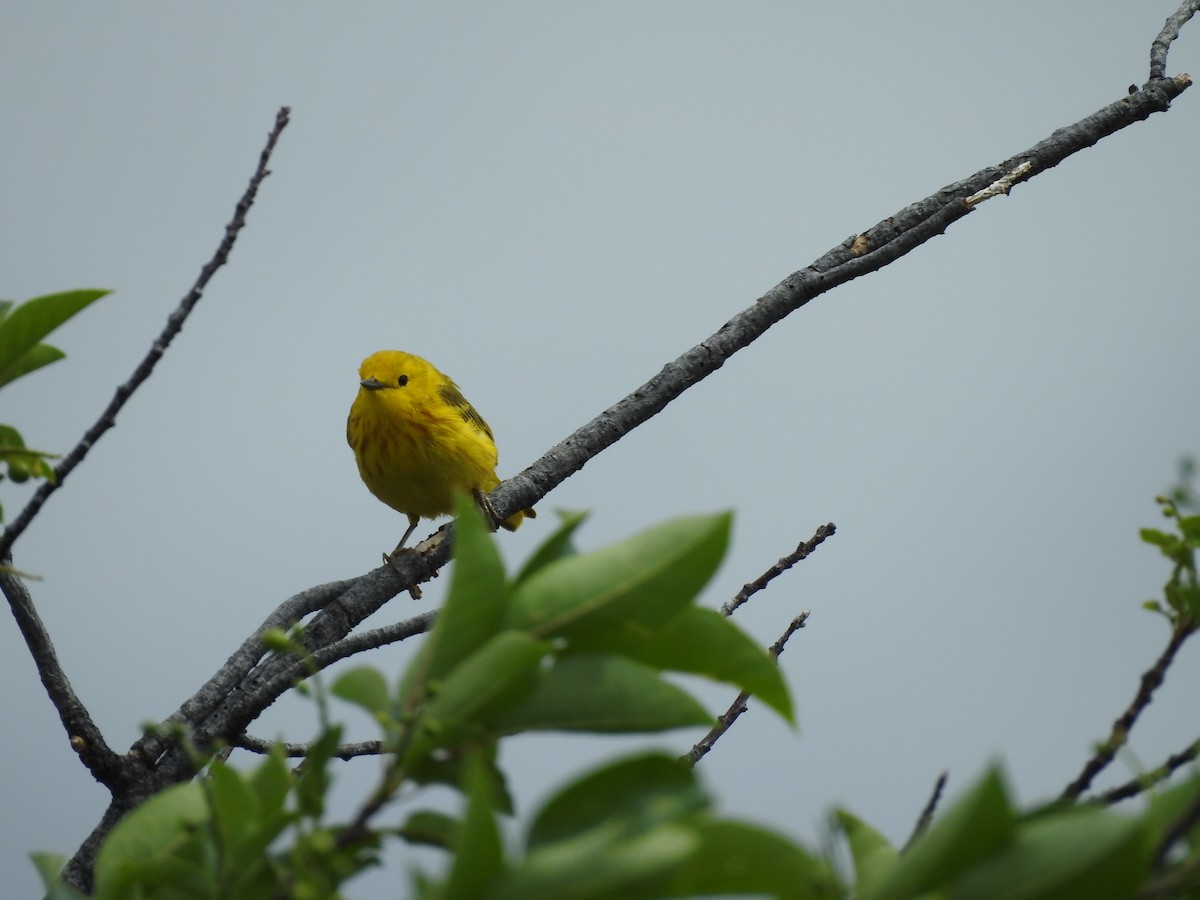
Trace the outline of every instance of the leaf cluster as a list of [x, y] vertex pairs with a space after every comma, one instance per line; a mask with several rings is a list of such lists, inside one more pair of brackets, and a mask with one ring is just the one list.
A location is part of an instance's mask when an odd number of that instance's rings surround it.
[[982, 900], [990, 898], [1119, 900], [1139, 896], [1193, 896], [1200, 887], [1200, 824], [1192, 820], [1184, 835], [1190, 855], [1166, 867], [1159, 851], [1180, 821], [1200, 800], [1200, 776], [1196, 776], [1152, 797], [1141, 815], [1125, 815], [1094, 805], [1079, 807], [1049, 806], [1023, 814], [1017, 811], [1001, 771], [994, 766], [955, 804], [902, 853], [891, 845], [881, 834], [847, 811], [839, 811], [836, 818], [848, 841], [860, 900], [902, 900], [917, 897]]
[[[1121, 814], [1096, 803], [1017, 809], [1000, 768], [993, 767], [902, 850], [848, 810], [835, 813], [853, 871], [844, 875], [829, 856], [750, 823], [722, 818], [691, 767], [674, 756], [648, 751], [596, 767], [552, 794], [530, 819], [518, 843], [503, 826], [514, 807], [498, 758], [502, 740], [529, 731], [642, 734], [712, 722], [707, 712], [663, 673], [688, 672], [732, 683], [791, 720], [791, 702], [773, 659], [726, 619], [694, 604], [725, 553], [731, 523], [728, 514], [679, 518], [587, 555], [575, 554], [571, 539], [583, 516], [570, 514], [517, 575], [510, 578], [473, 505], [463, 501], [456, 530], [456, 561], [446, 602], [430, 636], [395, 685], [376, 669], [361, 666], [340, 675], [329, 692], [368, 713], [381, 731], [386, 763], [376, 788], [348, 821], [326, 821], [332, 759], [339, 754], [340, 727], [327, 726], [298, 769], [289, 770], [280, 746], [250, 773], [214, 761], [203, 777], [150, 798], [119, 823], [102, 846], [95, 870], [95, 896], [103, 898], [338, 898], [347, 879], [373, 864], [386, 840], [437, 848], [449, 857], [438, 876], [413, 869], [411, 895], [426, 900], [557, 898], [585, 900], [712, 896], [845, 897], [879, 900], [914, 898], [1115, 898], [1200, 895], [1200, 774], [1155, 791], [1138, 814]], [[1172, 560], [1175, 584], [1194, 576], [1194, 526], [1176, 514], [1180, 534], [1150, 539]], [[55, 875], [62, 859], [42, 854], [35, 858], [53, 900], [82, 898]], [[462, 813], [452, 815], [421, 802], [425, 785], [448, 785], [461, 797]], [[1194, 613], [1167, 594], [1170, 612], [1182, 620]], [[403, 805], [403, 815], [382, 822], [384, 810]]]
[[[66, 321], [109, 291], [87, 289], [70, 291], [37, 297], [17, 305], [12, 301], [0, 300], [0, 387], [64, 357], [63, 351], [41, 341]], [[16, 428], [0, 423], [0, 460], [9, 479], [20, 484], [31, 478], [53, 480], [54, 472], [49, 462], [56, 454], [29, 448]], [[4, 518], [0, 506], [0, 521]]]
[[[1200, 515], [1184, 515], [1177, 499], [1161, 496], [1156, 498], [1162, 509], [1163, 515], [1175, 524], [1175, 532], [1146, 528], [1141, 529], [1139, 535], [1144, 542], [1157, 548], [1172, 565], [1171, 575], [1164, 587], [1165, 606], [1154, 599], [1144, 602], [1144, 607], [1167, 617], [1176, 629], [1190, 632], [1200, 625], [1200, 579], [1198, 575], [1196, 555], [1200, 547]], [[1186, 481], [1184, 487], [1174, 492], [1176, 496], [1187, 496]]]
[[[663, 676], [669, 671], [696, 674], [731, 683], [792, 721], [791, 700], [774, 658], [726, 618], [694, 604], [727, 550], [731, 517], [724, 514], [679, 518], [587, 555], [575, 554], [571, 538], [584, 516], [569, 514], [515, 577], [509, 577], [474, 505], [464, 499], [456, 525], [455, 562], [447, 599], [427, 640], [394, 687], [376, 668], [360, 667], [341, 674], [329, 692], [369, 713], [381, 731], [387, 764], [377, 786], [350, 822], [326, 823], [323, 809], [340, 730], [326, 729], [296, 772], [288, 772], [278, 747], [255, 771], [245, 774], [219, 761], [203, 777], [150, 798], [116, 826], [100, 852], [95, 871], [96, 897], [337, 897], [340, 883], [375, 861], [375, 849], [386, 839], [442, 848], [452, 855], [444, 879], [415, 875], [414, 893], [427, 897], [524, 897], [689, 896], [717, 891], [797, 896], [790, 885], [806, 884], [822, 896], [838, 896], [838, 884], [828, 864], [784, 838], [755, 826], [718, 818], [689, 765], [660, 753], [638, 755], [589, 773], [551, 798], [534, 819], [520, 853], [504, 852], [500, 822], [514, 807], [496, 757], [501, 739], [535, 730], [639, 735], [713, 723], [713, 717], [689, 693]], [[461, 818], [428, 808], [411, 808], [400, 825], [377, 825], [383, 810], [433, 784], [450, 786], [465, 798]], [[52, 896], [76, 897], [52, 876], [57, 859], [38, 858]]]

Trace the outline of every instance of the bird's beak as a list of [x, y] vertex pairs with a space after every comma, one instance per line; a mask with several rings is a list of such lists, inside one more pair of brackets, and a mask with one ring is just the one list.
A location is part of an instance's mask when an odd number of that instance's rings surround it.
[[364, 388], [372, 391], [384, 389], [387, 385], [377, 379], [372, 377], [360, 381], [360, 385]]

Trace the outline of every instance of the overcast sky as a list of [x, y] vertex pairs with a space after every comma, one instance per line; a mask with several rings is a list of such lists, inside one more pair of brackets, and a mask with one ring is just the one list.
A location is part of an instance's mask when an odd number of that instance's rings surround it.
[[[294, 113], [235, 252], [152, 378], [14, 548], [67, 670], [114, 749], [175, 709], [279, 602], [299, 589], [372, 569], [406, 524], [362, 487], [343, 433], [361, 358], [383, 347], [417, 352], [451, 374], [496, 432], [502, 477], [514, 473], [825, 250], [944, 185], [1011, 156], [1146, 80], [1149, 44], [1176, 2], [1015, 3], [690, 3], [324, 4], [8, 4], [0, 16], [1, 296], [18, 299], [80, 286], [115, 290], [52, 337], [68, 359], [3, 390], [0, 415], [38, 448], [67, 451], [131, 371], [219, 241], [280, 105]], [[991, 202], [900, 262], [806, 306], [541, 501], [542, 518], [498, 539], [513, 566], [552, 530], [554, 507], [592, 509], [579, 543], [595, 548], [683, 512], [736, 509], [733, 549], [703, 602], [716, 607], [828, 520], [838, 535], [737, 614], [740, 623], [768, 645], [802, 608], [813, 615], [781, 658], [802, 723], [798, 734], [756, 706], [699, 767], [725, 811], [812, 841], [838, 803], [903, 842], [941, 769], [949, 768], [951, 796], [999, 757], [1023, 802], [1051, 797], [1074, 777], [1166, 640], [1166, 624], [1138, 607], [1161, 590], [1168, 568], [1136, 539], [1182, 453], [1200, 451], [1200, 283], [1196, 268], [1200, 91]], [[108, 799], [74, 757], [12, 621], [0, 625], [0, 810], [0, 894], [34, 896], [30, 849], [74, 852]], [[580, 767], [647, 742], [544, 737], [516, 742], [504, 754], [523, 814]], [[1136, 759], [1150, 767], [1196, 738], [1197, 648], [1188, 647], [1135, 736]], [[305, 740], [316, 722], [310, 705], [291, 699], [256, 723], [255, 734]], [[405, 875], [396, 852], [389, 868], [349, 890], [358, 898], [398, 897]], [[1200, 23], [1192, 21], [1170, 53], [1169, 73], [1200, 70]], [[440, 602], [444, 576], [417, 603], [400, 596], [367, 624], [391, 622]], [[377, 771], [365, 760], [343, 770], [346, 803]], [[648, 743], [683, 753], [700, 734], [679, 731]], [[0, 499], [11, 518], [30, 492], [2, 482]], [[367, 661], [400, 672], [408, 650], [391, 647]], [[715, 714], [732, 692], [702, 687]], [[357, 738], [371, 733], [353, 710], [344, 710]], [[1108, 784], [1130, 776], [1132, 758], [1117, 763]]]

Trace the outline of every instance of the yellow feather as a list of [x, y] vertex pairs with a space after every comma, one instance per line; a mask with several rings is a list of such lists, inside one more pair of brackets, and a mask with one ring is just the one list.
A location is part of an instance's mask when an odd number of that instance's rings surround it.
[[[353, 450], [362, 480], [378, 499], [409, 517], [410, 528], [400, 542], [401, 547], [421, 518], [433, 518], [453, 512], [455, 491], [482, 496], [500, 484], [495, 472], [498, 456], [491, 429], [451, 380], [425, 359], [401, 351], [382, 350], [366, 358], [359, 370], [360, 386], [347, 421], [347, 441]], [[534, 516], [532, 509], [518, 512], [499, 524], [514, 531], [525, 515]]]

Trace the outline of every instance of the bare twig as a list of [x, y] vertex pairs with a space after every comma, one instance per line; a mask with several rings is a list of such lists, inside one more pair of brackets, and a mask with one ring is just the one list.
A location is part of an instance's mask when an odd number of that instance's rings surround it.
[[937, 777], [928, 802], [922, 811], [904, 848], [906, 850], [925, 832], [932, 820], [948, 779], [948, 770], [943, 770]]
[[1200, 757], [1200, 740], [1196, 740], [1184, 750], [1171, 755], [1157, 768], [1125, 783], [1102, 793], [1092, 798], [1095, 802], [1107, 805], [1112, 805], [1126, 799], [1139, 795], [1151, 787], [1168, 779], [1175, 771]]
[[213, 256], [203, 267], [193, 286], [170, 315], [165, 326], [129, 379], [117, 389], [113, 398], [97, 420], [85, 433], [77, 444], [54, 469], [54, 478], [45, 480], [22, 511], [0, 536], [0, 561], [6, 560], [14, 542], [25, 530], [51, 494], [58, 490], [104, 432], [115, 425], [117, 415], [138, 387], [145, 382], [173, 339], [179, 332], [216, 271], [225, 264], [261, 184], [269, 173], [267, 166], [280, 134], [289, 122], [290, 109], [284, 106], [278, 112], [274, 126], [261, 153], [258, 166], [236, 207], [232, 220], [226, 225], [224, 237]]
[[399, 622], [369, 630], [341, 640], [313, 653], [311, 660], [319, 669], [323, 669], [336, 662], [352, 655], [400, 641], [431, 630], [436, 619], [436, 611], [429, 611]]
[[[692, 767], [710, 751], [717, 741], [747, 709], [747, 704], [750, 694], [742, 691], [736, 698], [724, 714], [719, 716], [713, 728], [680, 759]], [[805, 610], [793, 619], [783, 634], [769, 649], [773, 658], [778, 658], [791, 635], [804, 626], [810, 614], [810, 610]]]
[[121, 776], [121, 759], [107, 744], [83, 703], [76, 694], [59, 661], [51, 639], [22, 580], [11, 573], [0, 572], [0, 586], [9, 602], [10, 608], [37, 668], [40, 679], [59, 716], [71, 746], [88, 769], [99, 782], [112, 788]]
[[278, 606], [229, 658], [221, 668], [174, 713], [161, 723], [161, 727], [146, 735], [133, 745], [130, 752], [144, 760], [154, 760], [169, 740], [163, 736], [169, 730], [165, 727], [175, 723], [189, 724], [202, 720], [225, 699], [234, 686], [247, 677], [267, 653], [262, 639], [264, 634], [273, 629], [288, 630], [305, 616], [325, 607], [347, 591], [354, 581], [341, 581], [319, 585], [296, 594]]
[[1170, 826], [1166, 830], [1155, 852], [1154, 865], [1156, 869], [1163, 869], [1166, 865], [1169, 852], [1176, 842], [1185, 837], [1200, 820], [1200, 795], [1198, 795]]
[[1060, 802], [1074, 802], [1089, 788], [1093, 780], [1112, 760], [1118, 751], [1126, 742], [1130, 731], [1138, 718], [1151, 701], [1154, 693], [1163, 682], [1167, 671], [1180, 647], [1195, 630], [1195, 626], [1184, 620], [1173, 628], [1169, 642], [1153, 665], [1142, 675], [1138, 691], [1129, 706], [1114, 723], [1108, 739], [1101, 744], [1085, 765], [1079, 776], [1065, 788], [1059, 798]]
[[[76, 752], [92, 754], [106, 774], [101, 780], [113, 791], [113, 799], [104, 816], [63, 870], [64, 880], [83, 891], [90, 891], [93, 879], [92, 865], [101, 841], [121, 817], [155, 791], [144, 783], [147, 759], [134, 753], [125, 758], [115, 756], [92, 725], [92, 732], [76, 731], [74, 726], [82, 727], [86, 711], [74, 696], [28, 595], [4, 590], [19, 623], [36, 624], [32, 632], [37, 640], [30, 648], [44, 684], [61, 714]], [[140, 385], [145, 382], [195, 306], [213, 275], [227, 260], [263, 180], [269, 175], [268, 163], [279, 138], [289, 120], [290, 110], [286, 106], [279, 110], [258, 163], [212, 258], [204, 265], [191, 290], [183, 297], [150, 349], [127, 381], [119, 387], [106, 409], [55, 469], [55, 478], [43, 484], [15, 520], [0, 534], [0, 563], [11, 562], [11, 548], [48, 499], [87, 454], [103, 433], [114, 426], [117, 414]], [[70, 703], [70, 722], [63, 711], [62, 702]], [[118, 772], [106, 771], [116, 766]]]
[[[1024, 183], [1119, 130], [1169, 108], [1171, 101], [1191, 85], [1190, 77], [1183, 75], [1150, 82], [1135, 94], [1125, 96], [1072, 125], [1061, 128], [1032, 147], [995, 166], [988, 167], [884, 219], [867, 231], [847, 239], [804, 269], [794, 273], [698, 345], [665, 366], [657, 375], [548, 451], [538, 461], [496, 489], [488, 499], [500, 518], [533, 505], [597, 454], [658, 413], [682, 393], [720, 368], [728, 359], [809, 301], [851, 280], [879, 270], [937, 236], [973, 209], [965, 200], [1028, 163], [1028, 168], [1014, 183]], [[437, 568], [449, 558], [448, 546], [427, 560]]]
[[776, 577], [789, 569], [798, 562], [806, 558], [827, 538], [836, 533], [836, 526], [832, 522], [817, 528], [812, 537], [808, 540], [800, 543], [794, 551], [780, 560], [755, 580], [745, 585], [733, 599], [722, 606], [721, 610], [722, 614], [729, 616], [755, 593], [762, 590]]
[[[282, 749], [285, 756], [295, 758], [307, 756], [313, 747], [312, 743], [299, 743], [267, 741], [244, 733], [233, 741], [233, 746], [255, 753], [265, 755], [277, 747]], [[389, 752], [392, 748], [383, 741], [376, 740], [342, 744], [331, 755], [344, 760], [364, 756], [377, 756]]]
[[1178, 10], [1167, 19], [1162, 29], [1151, 44], [1149, 80], [1154, 81], [1165, 77], [1167, 56], [1170, 45], [1178, 36], [1182, 27], [1200, 8], [1200, 0], [1185, 0]]
[[1030, 171], [1033, 166], [1027, 161], [1022, 163], [982, 190], [975, 193], [965, 199], [965, 203], [971, 208], [983, 202], [994, 197], [1008, 194], [1014, 184]]

